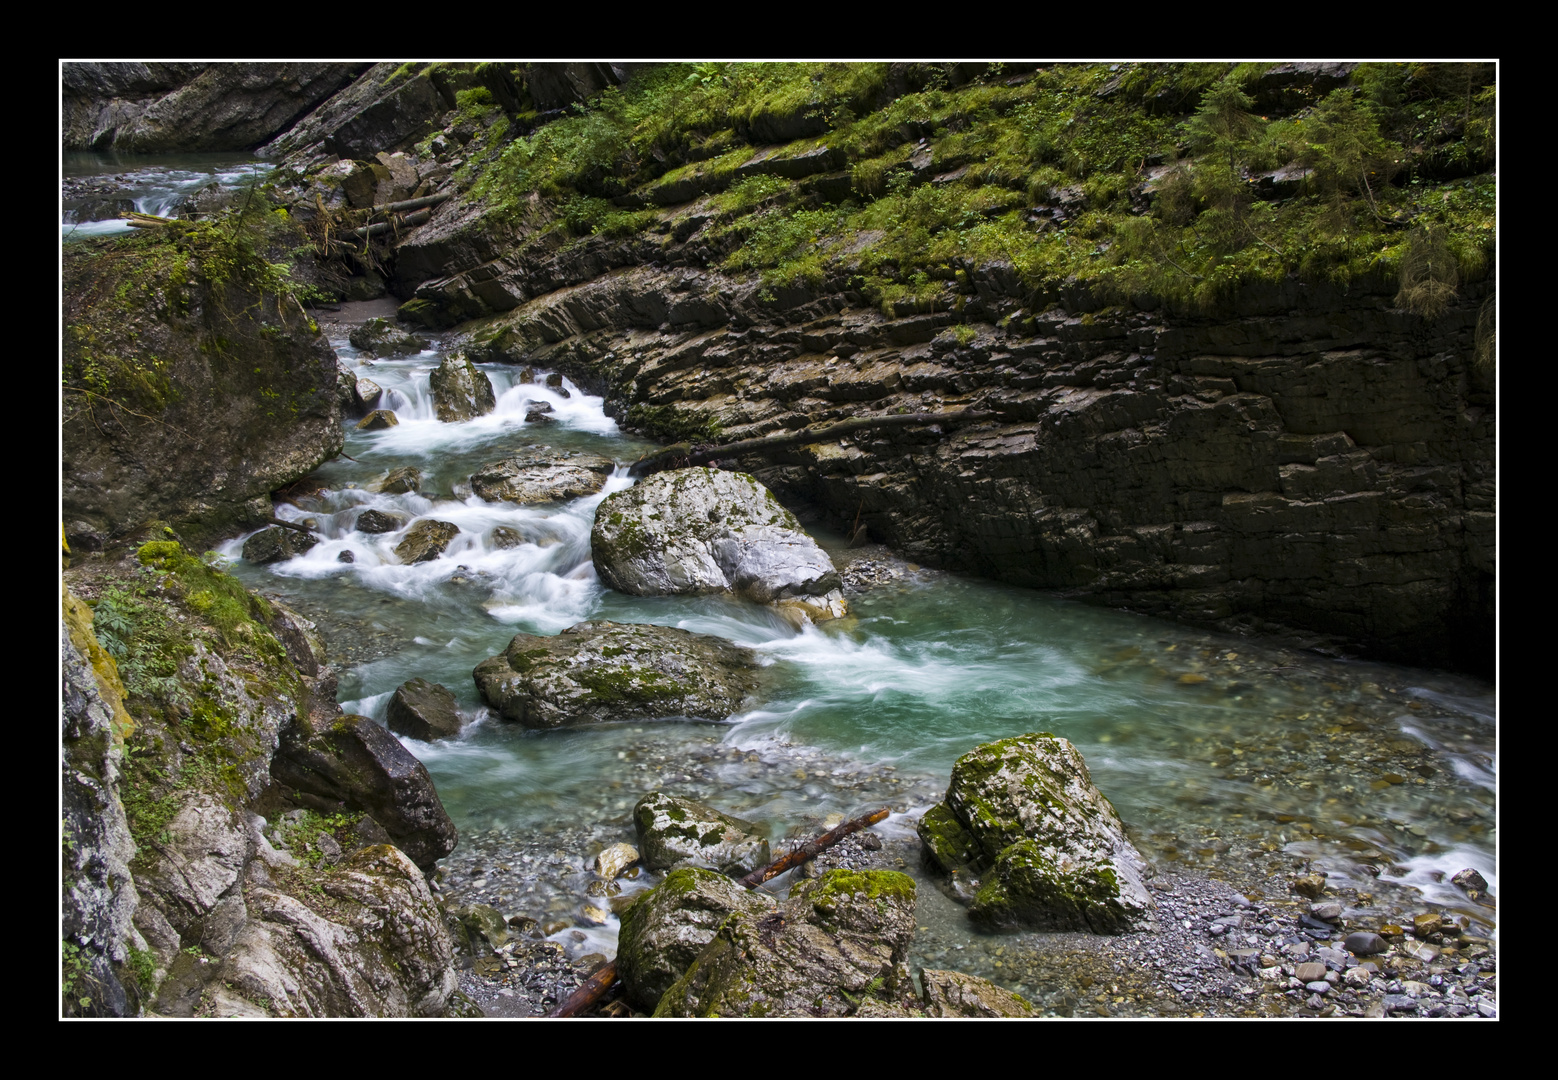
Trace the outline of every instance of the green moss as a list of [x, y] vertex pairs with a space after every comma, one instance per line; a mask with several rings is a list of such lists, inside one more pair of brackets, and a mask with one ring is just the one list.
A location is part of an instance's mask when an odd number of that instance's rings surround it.
[[654, 406], [637, 404], [630, 407], [623, 419], [627, 425], [655, 436], [692, 443], [718, 441], [722, 426], [711, 416], [693, 409], [676, 405]]
[[856, 871], [836, 869], [825, 872], [818, 880], [818, 884], [810, 896], [813, 903], [818, 905], [830, 903], [840, 898], [864, 897], [868, 900], [884, 900], [907, 905], [912, 909], [916, 893], [915, 882], [908, 875], [894, 871]]

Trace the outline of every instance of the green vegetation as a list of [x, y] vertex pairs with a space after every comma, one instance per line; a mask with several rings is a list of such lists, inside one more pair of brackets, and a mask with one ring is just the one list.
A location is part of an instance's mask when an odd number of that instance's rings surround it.
[[305, 809], [295, 817], [281, 819], [277, 824], [274, 839], [310, 868], [317, 869], [325, 854], [319, 843], [320, 837], [326, 833], [339, 840], [343, 834], [354, 828], [363, 817], [361, 813], [342, 812], [326, 816]]
[[[1342, 87], [1264, 85], [1264, 64], [1077, 64], [1011, 74], [999, 66], [786, 63], [664, 65], [503, 147], [472, 157], [467, 178], [500, 216], [571, 236], [668, 233], [676, 224], [649, 207], [704, 197], [714, 217], [704, 232], [729, 271], [758, 271], [769, 288], [851, 288], [889, 311], [947, 310], [973, 288], [966, 273], [992, 263], [1007, 263], [1040, 294], [1078, 283], [1111, 300], [1148, 296], [1204, 307], [1245, 283], [1297, 276], [1314, 281], [1402, 275], [1401, 304], [1431, 318], [1457, 287], [1486, 273], [1496, 241], [1492, 64], [1363, 64]], [[779, 145], [764, 164], [824, 148], [839, 184], [786, 179], [754, 164], [755, 147]]]

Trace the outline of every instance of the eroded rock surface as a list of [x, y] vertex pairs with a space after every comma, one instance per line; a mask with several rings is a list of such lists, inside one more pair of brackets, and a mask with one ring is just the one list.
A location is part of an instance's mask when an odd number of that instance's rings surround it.
[[608, 497], [598, 509], [592, 536], [592, 554], [597, 572], [612, 588], [634, 595], [667, 595], [730, 592], [819, 621], [841, 617], [846, 611], [838, 575], [826, 553], [806, 534], [794, 516], [751, 476], [700, 467], [655, 474], [631, 488]]
[[479, 663], [472, 674], [483, 697], [504, 719], [530, 727], [556, 727], [584, 723], [681, 717], [723, 721], [739, 709], [756, 688], [757, 660], [752, 651], [723, 639], [668, 627], [600, 621], [576, 624], [553, 637], [517, 634], [503, 654]]
[[1151, 926], [1153, 902], [1143, 880], [1151, 872], [1126, 835], [1124, 826], [1110, 803], [1093, 785], [1080, 755], [1067, 740], [1041, 733], [1006, 739], [976, 748], [956, 762], [946, 800], [923, 817], [919, 829], [929, 859], [946, 873], [981, 879], [969, 913], [978, 921], [995, 926], [1119, 933]]
[[496, 404], [494, 392], [489, 378], [459, 352], [445, 357], [439, 366], [429, 375], [429, 385], [439, 421], [454, 422], [468, 420], [492, 412]]

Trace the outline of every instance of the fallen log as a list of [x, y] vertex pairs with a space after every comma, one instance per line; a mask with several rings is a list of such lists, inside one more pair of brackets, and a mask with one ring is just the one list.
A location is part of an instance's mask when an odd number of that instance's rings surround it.
[[284, 520], [274, 516], [267, 516], [262, 519], [272, 525], [303, 533], [307, 535], [313, 535], [314, 531], [305, 526], [298, 523]]
[[340, 234], [342, 238], [363, 239], [401, 228], [411, 228], [425, 223], [430, 220], [432, 215], [430, 210], [423, 210], [410, 214], [399, 222], [381, 222], [351, 230]]
[[[749, 890], [813, 858], [850, 835], [884, 820], [891, 812], [885, 807], [866, 815], [844, 822], [813, 840], [798, 847], [779, 859], [739, 879], [738, 883]], [[614, 960], [601, 966], [572, 994], [546, 1014], [548, 1018], [571, 1017], [576, 1016], [599, 1000], [617, 980], [617, 966]]]
[[944, 413], [913, 413], [860, 418], [818, 428], [750, 439], [722, 445], [701, 444], [695, 447], [685, 443], [671, 446], [634, 464], [630, 469], [630, 475], [636, 478], [681, 465], [701, 465], [711, 461], [751, 454], [765, 454], [785, 448], [835, 440], [862, 430], [898, 427], [969, 423], [998, 418], [996, 413], [971, 409]]
[[438, 194], [371, 207], [370, 214], [401, 212], [415, 210], [440, 204], [451, 197], [450, 193]]

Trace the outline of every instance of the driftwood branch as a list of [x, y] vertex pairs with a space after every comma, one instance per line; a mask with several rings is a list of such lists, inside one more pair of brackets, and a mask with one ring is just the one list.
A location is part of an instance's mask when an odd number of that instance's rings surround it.
[[432, 215], [430, 210], [421, 210], [406, 217], [398, 222], [381, 222], [340, 233], [343, 238], [361, 239], [403, 228], [411, 228], [430, 221]]
[[[750, 890], [818, 855], [850, 835], [884, 820], [891, 812], [886, 807], [844, 823], [795, 849], [779, 859], [739, 880], [738, 884]], [[550, 1018], [576, 1016], [599, 1000], [617, 980], [617, 966], [615, 960], [601, 966], [572, 994], [546, 1015]]]
[[722, 445], [702, 445], [676, 444], [637, 462], [630, 469], [630, 476], [641, 477], [671, 467], [673, 462], [689, 465], [702, 465], [710, 461], [752, 454], [766, 454], [785, 448], [835, 440], [862, 430], [900, 427], [967, 423], [998, 418], [996, 413], [971, 409], [944, 413], [913, 413], [861, 418], [813, 429], [750, 439]]
[[313, 531], [305, 526], [297, 523], [284, 520], [274, 516], [267, 516], [262, 519], [272, 525], [303, 533], [306, 535], [313, 535]]

